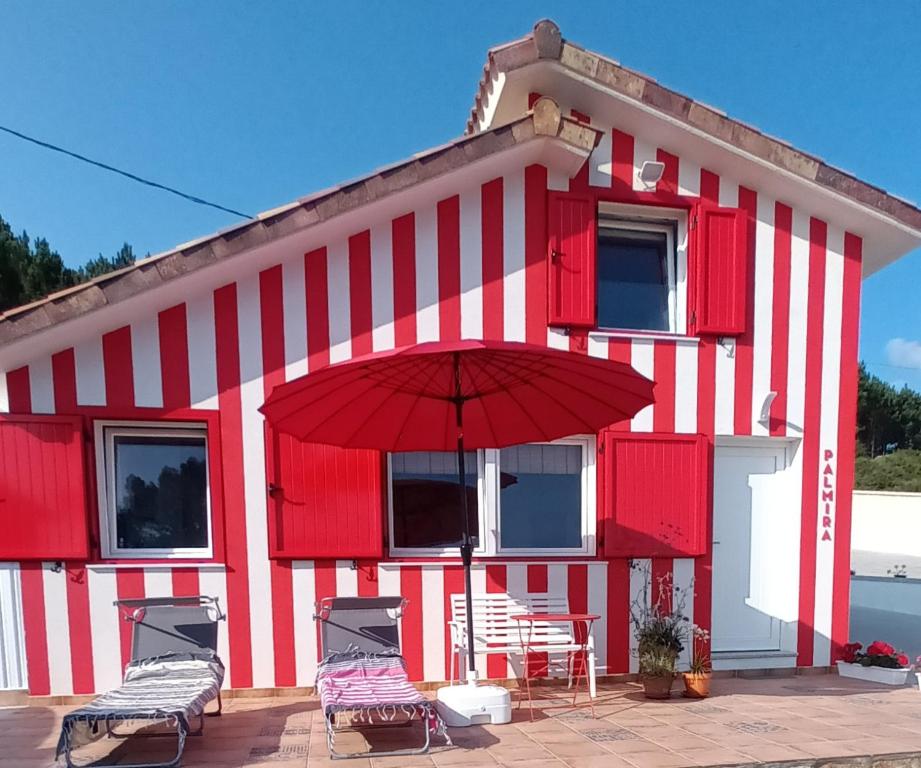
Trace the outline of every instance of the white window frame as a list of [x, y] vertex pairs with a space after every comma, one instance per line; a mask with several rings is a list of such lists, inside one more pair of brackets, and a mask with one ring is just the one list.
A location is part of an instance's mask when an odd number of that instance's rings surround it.
[[[214, 546], [210, 487], [209, 442], [207, 424], [198, 422], [112, 421], [95, 421], [94, 427], [101, 552], [103, 559], [209, 559], [213, 557]], [[206, 504], [207, 546], [199, 548], [187, 547], [163, 548], [118, 548], [117, 543], [117, 521], [115, 477], [115, 456], [114, 445], [116, 436], [191, 437], [202, 438], [205, 443], [206, 467]]]
[[[479, 504], [479, 544], [472, 554], [479, 557], [510, 556], [522, 557], [539, 556], [543, 557], [592, 556], [596, 554], [597, 503], [596, 498], [596, 438], [592, 436], [576, 436], [539, 444], [577, 445], [582, 448], [581, 488], [582, 492], [581, 516], [582, 546], [575, 548], [501, 548], [500, 479], [500, 450], [489, 449], [477, 451], [477, 496]], [[424, 548], [394, 547], [394, 528], [391, 457], [388, 453], [387, 462], [388, 524], [389, 530], [390, 556], [405, 558], [457, 558], [458, 546]]]
[[669, 330], [652, 329], [614, 328], [599, 326], [598, 330], [677, 335], [684, 335], [687, 331], [688, 217], [687, 212], [679, 209], [617, 204], [601, 202], [598, 209], [597, 238], [601, 239], [603, 231], [631, 230], [662, 233], [666, 234]]

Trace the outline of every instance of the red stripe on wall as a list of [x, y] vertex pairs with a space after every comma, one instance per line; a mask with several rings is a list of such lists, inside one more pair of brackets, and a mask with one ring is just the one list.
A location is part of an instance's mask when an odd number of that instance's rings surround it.
[[789, 325], [791, 276], [792, 208], [778, 202], [775, 206], [774, 237], [774, 269], [771, 368], [771, 390], [778, 393], [772, 405], [770, 419], [770, 433], [773, 437], [786, 435], [789, 340]]
[[755, 291], [755, 256], [757, 209], [757, 196], [755, 192], [740, 185], [738, 191], [738, 207], [746, 211], [747, 215], [748, 243], [748, 262], [746, 292], [746, 315], [745, 332], [737, 338], [735, 350], [734, 435], [751, 435], [752, 425], [753, 370]]
[[350, 237], [348, 241], [349, 261], [349, 277], [351, 344], [352, 357], [369, 354], [372, 350], [372, 286], [371, 263], [371, 244], [370, 231], [366, 230]]
[[[119, 600], [145, 597], [144, 576], [142, 568], [127, 568], [116, 570], [116, 588], [117, 596]], [[133, 622], [118, 620], [122, 668], [124, 669], [130, 659]]]
[[[269, 396], [274, 388], [285, 381], [285, 346], [283, 304], [283, 268], [279, 265], [260, 273], [259, 278], [263, 376], [263, 385], [265, 397]], [[269, 560], [270, 575], [276, 686], [292, 686], [296, 685], [292, 571], [290, 562]], [[266, 463], [267, 469], [271, 473], [271, 455], [267, 449]], [[271, 443], [267, 438], [266, 447]]]
[[160, 312], [158, 316], [158, 331], [159, 335], [161, 379], [164, 409], [170, 410], [190, 407], [190, 382], [186, 304], [180, 304]]
[[23, 562], [20, 567], [25, 650], [29, 693], [34, 696], [50, 694], [49, 661], [47, 643], [47, 629], [45, 619], [43, 573], [42, 562]]
[[809, 265], [806, 346], [805, 395], [802, 453], [803, 459], [799, 615], [797, 651], [797, 665], [810, 667], [813, 663], [814, 637], [816, 548], [818, 500], [822, 379], [822, 364], [824, 333], [823, 324], [824, 313], [827, 227], [823, 221], [811, 217], [809, 236]]
[[437, 226], [439, 314], [440, 339], [445, 342], [460, 339], [460, 283], [459, 196], [453, 196], [437, 203]]
[[9, 413], [31, 413], [31, 390], [28, 365], [6, 373]]
[[362, 597], [373, 597], [379, 594], [378, 567], [376, 560], [363, 560], [358, 563], [357, 579], [358, 583], [357, 587], [358, 595]]
[[665, 168], [662, 177], [658, 183], [656, 189], [659, 192], [674, 194], [678, 193], [679, 161], [678, 157], [660, 148], [657, 151], [657, 161], [665, 164]]
[[503, 254], [504, 240], [503, 179], [499, 177], [481, 186], [482, 281], [483, 319], [483, 338], [503, 340], [504, 336], [504, 296], [503, 285], [504, 269]]
[[306, 254], [305, 261], [308, 370], [313, 371], [329, 365], [329, 310], [327, 254], [326, 248], [320, 248]]
[[406, 566], [400, 568], [401, 592], [402, 596], [408, 600], [402, 619], [402, 646], [403, 654], [407, 662], [407, 668], [410, 680], [417, 681], [422, 680], [424, 676], [423, 665], [423, 629], [422, 606], [422, 572], [420, 566]]
[[655, 403], [653, 410], [653, 430], [657, 432], [673, 432], [675, 423], [676, 371], [676, 343], [672, 341], [658, 341], [654, 342], [654, 366], [653, 377], [655, 381], [654, 395]]
[[547, 170], [543, 165], [532, 165], [525, 168], [525, 290], [526, 302], [525, 333], [527, 342], [543, 346], [547, 345], [547, 317], [548, 311], [547, 270]]
[[844, 245], [843, 301], [841, 333], [841, 349], [835, 529], [832, 615], [831, 662], [835, 662], [840, 656], [841, 646], [849, 641], [850, 550], [852, 510], [852, 494], [855, 466], [855, 433], [857, 406], [859, 316], [862, 262], [862, 243], [860, 237], [845, 232]]
[[133, 369], [131, 335], [130, 327], [125, 326], [102, 336], [102, 340], [105, 382], [106, 403], [107, 407], [129, 408], [134, 406]]
[[608, 561], [608, 570], [606, 604], [607, 622], [607, 674], [629, 673], [629, 648], [630, 628], [629, 624], [630, 608], [630, 561], [622, 559]]
[[612, 178], [611, 182], [612, 188], [617, 189], [622, 192], [632, 191], [634, 152], [634, 136], [614, 129], [612, 137]]
[[[587, 613], [588, 609], [587, 599], [588, 587], [588, 564], [580, 563], [578, 564], [570, 564], [567, 569], [567, 593], [570, 611], [574, 613]], [[574, 627], [574, 636], [578, 642], [584, 642], [586, 638], [586, 624], [575, 622]], [[584, 666], [586, 661], [581, 653], [575, 653], [574, 668], [578, 674], [588, 669]]]
[[410, 213], [393, 220], [392, 225], [392, 255], [393, 261], [394, 321], [395, 345], [399, 347], [414, 344], [416, 340], [416, 284], [415, 251], [415, 215]]
[[527, 564], [527, 589], [529, 593], [546, 593], [548, 590], [548, 568], [546, 564]]
[[[451, 600], [451, 595], [464, 593], [464, 576], [463, 569], [459, 566], [446, 566], [443, 571], [444, 585], [444, 614], [446, 622], [453, 618]], [[445, 631], [445, 671], [450, 672], [452, 663], [453, 645], [450, 631]], [[455, 679], [465, 680], [465, 670], [458, 667], [458, 660], [455, 656], [453, 660]]]
[[68, 614], [70, 649], [73, 689], [74, 695], [94, 693], [94, 672], [87, 572], [83, 565], [68, 564], [66, 571], [66, 594]]
[[701, 169], [700, 176], [700, 197], [702, 202], [706, 202], [713, 205], [718, 205], [719, 201], [719, 185], [720, 181], [718, 175], [706, 169]]
[[216, 348], [216, 362], [222, 457], [225, 490], [223, 500], [226, 538], [228, 625], [231, 665], [231, 686], [243, 688], [252, 687], [251, 631], [247, 553], [247, 538], [243, 480], [244, 472], [242, 445], [242, 420], [240, 384], [239, 334], [237, 312], [237, 284], [230, 284], [214, 291], [214, 305]]
[[[507, 593], [507, 569], [504, 564], [486, 565], [486, 593]], [[507, 654], [492, 653], [487, 655], [487, 677], [491, 679], [504, 679], [508, 677]]]
[[174, 596], [195, 596], [200, 594], [199, 572], [197, 568], [172, 568], [172, 588]]
[[51, 355], [55, 411], [59, 414], [73, 414], [77, 408], [76, 383], [75, 361], [73, 347]]

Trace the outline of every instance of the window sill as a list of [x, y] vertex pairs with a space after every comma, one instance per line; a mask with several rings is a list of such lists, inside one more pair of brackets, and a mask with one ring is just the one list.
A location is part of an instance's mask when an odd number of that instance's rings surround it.
[[673, 333], [649, 331], [613, 330], [603, 329], [596, 329], [588, 331], [589, 337], [598, 338], [617, 338], [626, 339], [672, 341], [677, 343], [692, 344], [697, 344], [701, 341], [698, 337], [681, 334]]
[[224, 562], [185, 560], [136, 560], [120, 559], [90, 563], [85, 566], [89, 570], [101, 571], [133, 569], [155, 570], [176, 569], [227, 570]]
[[[502, 554], [473, 556], [473, 565], [483, 565], [512, 563], [525, 564], [529, 563], [544, 564], [548, 563], [587, 562], [600, 561], [605, 559], [595, 554], [574, 553], [546, 554], [537, 553], [533, 554]], [[462, 563], [460, 555], [392, 555], [380, 561], [379, 566], [418, 565], [449, 565], [454, 566]]]

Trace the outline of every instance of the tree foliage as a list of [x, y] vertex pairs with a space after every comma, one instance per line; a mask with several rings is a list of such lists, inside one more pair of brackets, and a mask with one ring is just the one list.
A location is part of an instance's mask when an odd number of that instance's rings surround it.
[[112, 258], [100, 254], [78, 269], [68, 268], [61, 257], [44, 238], [31, 239], [27, 233], [15, 234], [10, 224], [0, 217], [0, 311], [4, 311], [36, 300], [60, 290], [94, 278], [107, 272], [134, 264], [135, 258], [131, 246], [126, 242]]
[[868, 372], [862, 363], [859, 370], [856, 485], [858, 489], [875, 490], [921, 491], [921, 394], [904, 385], [900, 390]]

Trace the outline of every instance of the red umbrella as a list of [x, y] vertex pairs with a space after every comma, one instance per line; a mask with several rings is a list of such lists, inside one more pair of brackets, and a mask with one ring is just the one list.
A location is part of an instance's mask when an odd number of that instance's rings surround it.
[[[517, 342], [472, 341], [430, 342], [360, 357], [319, 370], [275, 388], [261, 410], [274, 427], [303, 441], [392, 452], [409, 451], [457, 451], [461, 507], [464, 529], [460, 552], [465, 568], [468, 646], [473, 649], [470, 572], [472, 545], [468, 524], [464, 456], [465, 449], [500, 448], [517, 444], [549, 441], [577, 434], [593, 434], [608, 425], [627, 419], [653, 402], [653, 383], [622, 363]], [[475, 678], [475, 654], [468, 653], [470, 671]]]

